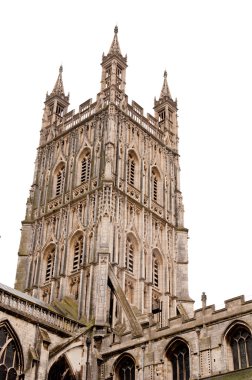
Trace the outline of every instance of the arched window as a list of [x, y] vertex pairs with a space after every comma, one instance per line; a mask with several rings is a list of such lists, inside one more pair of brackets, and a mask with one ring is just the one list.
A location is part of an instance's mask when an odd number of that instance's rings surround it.
[[134, 246], [132, 241], [128, 236], [127, 238], [126, 247], [125, 262], [125, 266], [128, 271], [132, 273], [134, 272]]
[[83, 236], [79, 236], [74, 243], [74, 250], [73, 265], [72, 270], [75, 271], [79, 270], [82, 263], [83, 253]]
[[53, 275], [54, 265], [55, 248], [52, 248], [50, 252], [47, 256], [46, 266], [45, 281], [46, 282], [50, 281]]
[[2, 323], [0, 326], [0, 380], [15, 380], [23, 378], [22, 373], [22, 357], [21, 350], [17, 341], [11, 331], [7, 323]]
[[116, 380], [135, 380], [135, 364], [133, 360], [130, 356], [126, 356], [122, 357], [116, 367]]
[[65, 176], [65, 166], [63, 165], [61, 166], [60, 166], [56, 173], [56, 182], [55, 191], [55, 195], [58, 196], [62, 193], [63, 189], [64, 182]]
[[177, 341], [172, 345], [167, 354], [167, 356], [172, 365], [172, 375], [173, 373], [172, 379], [175, 380], [189, 380], [190, 376], [189, 354], [189, 351], [187, 346], [184, 342], [180, 341]]
[[251, 334], [248, 329], [240, 325], [234, 328], [233, 328], [229, 336], [231, 349], [232, 351], [234, 370], [235, 370], [252, 366], [252, 339]]
[[91, 163], [91, 155], [89, 150], [83, 157], [81, 161], [81, 183], [88, 181], [90, 179]]
[[52, 366], [49, 371], [48, 378], [48, 380], [74, 380], [76, 379], [65, 357], [66, 356], [61, 356]]
[[152, 268], [152, 280], [153, 286], [158, 287], [159, 287], [159, 262], [155, 254], [156, 253], [153, 253]]
[[156, 168], [153, 168], [152, 171], [152, 199], [157, 202], [159, 197], [159, 174]]
[[131, 153], [130, 152], [128, 156], [127, 169], [127, 181], [130, 185], [135, 186], [135, 177], [136, 161], [134, 155]]

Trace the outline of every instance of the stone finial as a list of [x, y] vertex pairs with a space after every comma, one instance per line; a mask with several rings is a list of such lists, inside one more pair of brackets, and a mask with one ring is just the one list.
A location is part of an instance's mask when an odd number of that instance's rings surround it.
[[164, 79], [163, 84], [160, 95], [160, 99], [161, 99], [167, 96], [170, 98], [171, 98], [171, 94], [169, 88], [167, 80], [167, 72], [165, 69], [164, 74]]
[[108, 54], [117, 54], [121, 55], [121, 52], [118, 39], [118, 26], [116, 25], [114, 29], [114, 37]]
[[61, 65], [60, 64], [58, 77], [57, 79], [53, 89], [52, 94], [56, 94], [61, 96], [61, 95], [65, 96], [64, 91], [63, 80], [62, 78], [63, 66]]
[[201, 298], [202, 304], [202, 308], [205, 309], [206, 307], [207, 297], [205, 293], [206, 292], [202, 292]]

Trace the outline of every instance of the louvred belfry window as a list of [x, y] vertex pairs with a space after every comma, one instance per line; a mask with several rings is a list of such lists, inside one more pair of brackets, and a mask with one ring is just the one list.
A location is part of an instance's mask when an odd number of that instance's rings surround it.
[[74, 244], [74, 250], [73, 267], [73, 271], [79, 270], [82, 263], [83, 253], [83, 238], [82, 236], [78, 238], [78, 239]]
[[45, 282], [48, 282], [51, 278], [53, 274], [54, 266], [54, 259], [55, 249], [53, 248], [49, 254], [48, 253], [46, 267]]
[[135, 184], [135, 161], [133, 155], [129, 154], [128, 158], [127, 173], [127, 180], [129, 184], [134, 186]]
[[111, 74], [112, 70], [111, 66], [110, 66], [106, 68], [105, 77], [105, 87], [108, 88], [110, 86], [111, 82]]
[[83, 158], [81, 162], [81, 183], [88, 181], [90, 178], [91, 160], [90, 152], [88, 152]]
[[156, 202], [157, 201], [158, 193], [158, 182], [157, 177], [155, 174], [153, 177], [153, 198]]
[[134, 272], [134, 247], [132, 241], [128, 238], [127, 237], [126, 249], [125, 262], [125, 266], [128, 271], [132, 273]]
[[118, 67], [117, 65], [116, 72], [117, 77], [121, 79], [122, 77], [122, 69], [119, 65]]
[[164, 121], [165, 117], [165, 110], [164, 109], [160, 111], [159, 114], [159, 122], [160, 122]]
[[231, 337], [230, 342], [231, 347], [232, 351], [234, 368], [235, 370], [245, 368], [251, 366], [252, 366], [252, 340], [251, 333], [246, 329], [242, 327], [240, 327], [236, 329], [235, 330]]
[[154, 255], [153, 257], [153, 285], [156, 287], [160, 286], [159, 285], [159, 263], [156, 257]]
[[58, 104], [57, 105], [56, 110], [56, 114], [61, 117], [63, 116], [64, 108], [62, 105]]
[[56, 188], [55, 195], [58, 196], [62, 193], [64, 181], [65, 173], [65, 169], [66, 168], [62, 167], [58, 170], [56, 177]]

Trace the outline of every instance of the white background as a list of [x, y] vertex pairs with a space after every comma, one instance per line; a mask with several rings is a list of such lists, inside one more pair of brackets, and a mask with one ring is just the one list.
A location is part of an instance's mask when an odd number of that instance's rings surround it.
[[251, 118], [252, 68], [251, 45], [252, 29], [250, 0], [177, 0], [133, 1], [109, 0], [105, 1], [65, 0], [10, 0], [1, 2], [0, 11], [1, 58], [0, 63], [0, 104], [1, 108], [0, 131], [0, 282], [13, 287], [20, 234], [21, 222], [25, 214], [25, 205], [32, 179], [43, 109], [46, 92], [51, 91], [57, 78], [59, 65], [63, 64], [63, 75], [65, 91], [70, 92], [71, 110], [92, 96], [94, 100], [100, 87], [102, 52], [107, 53], [112, 41], [114, 26], [118, 24], [120, 45], [123, 54], [128, 54], [127, 84], [126, 91], [130, 100], [134, 100], [144, 107], [145, 113], [152, 112], [154, 95], [159, 97], [163, 79], [163, 71], [167, 70], [170, 89], [173, 97], [178, 99], [181, 166], [181, 187], [184, 196], [185, 212], [185, 225], [189, 230], [189, 280], [191, 297], [196, 300], [196, 307], [200, 307], [201, 292], [206, 291], [209, 305], [215, 303], [217, 308], [222, 307], [224, 299], [244, 294], [246, 299], [252, 299], [251, 280], [251, 214], [252, 210], [251, 159], [252, 155], [251, 146], [252, 127]]

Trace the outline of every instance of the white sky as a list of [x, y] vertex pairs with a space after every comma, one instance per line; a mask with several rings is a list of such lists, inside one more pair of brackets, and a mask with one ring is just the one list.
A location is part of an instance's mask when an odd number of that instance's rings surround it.
[[202, 290], [206, 292], [209, 304], [215, 303], [217, 308], [222, 307], [225, 299], [244, 294], [246, 299], [252, 299], [252, 292], [250, 284], [252, 255], [251, 238], [252, 187], [251, 180], [251, 158], [252, 116], [251, 112], [252, 66], [251, 41], [252, 33], [251, 10], [252, 4], [250, 0], [177, 0], [133, 1], [109, 0], [105, 1], [55, 0], [13, 0], [1, 2], [0, 13], [1, 57], [0, 64], [0, 94], [1, 116], [0, 159], [1, 184], [0, 192], [0, 282], [13, 286], [14, 282], [21, 223], [25, 213], [25, 205], [32, 179], [46, 91], [51, 91], [57, 77], [59, 65], [63, 64], [63, 75], [65, 91], [70, 92], [71, 110], [89, 98], [95, 98], [100, 88], [101, 69], [100, 64], [103, 51], [107, 53], [112, 41], [114, 26], [119, 25], [119, 39], [122, 53], [128, 55], [127, 83], [126, 91], [130, 100], [134, 100], [144, 107], [145, 113], [152, 113], [154, 95], [159, 96], [163, 79], [163, 71], [167, 69], [170, 89], [174, 98], [178, 97], [181, 168], [181, 185], [185, 207], [185, 225], [189, 230], [189, 275], [190, 295], [196, 302], [195, 306], [199, 308]]

